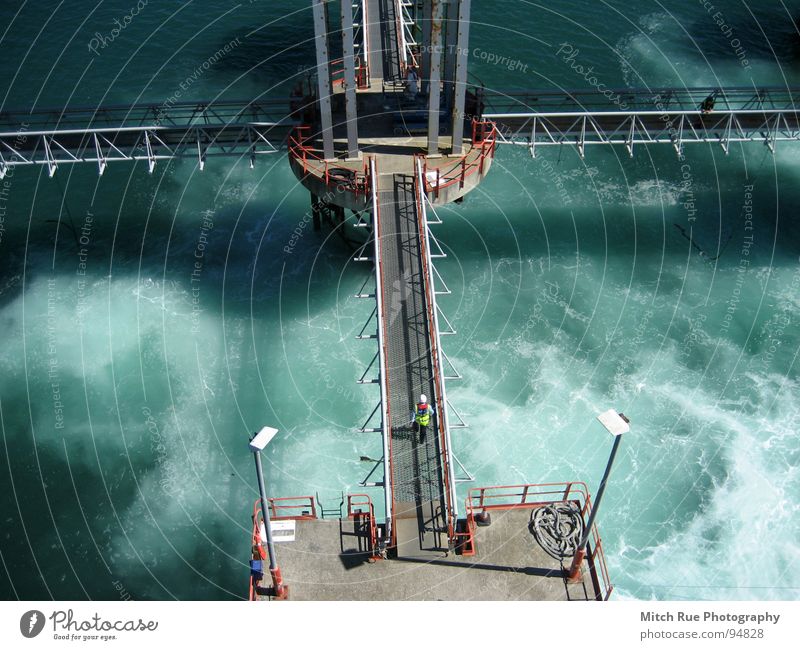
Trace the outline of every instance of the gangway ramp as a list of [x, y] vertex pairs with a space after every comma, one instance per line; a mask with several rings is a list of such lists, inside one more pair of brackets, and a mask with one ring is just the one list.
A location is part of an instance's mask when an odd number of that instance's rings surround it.
[[366, 11], [366, 18], [368, 29], [368, 47], [369, 51], [367, 55], [371, 79], [381, 84], [400, 81], [402, 77], [398, 28], [397, 4], [395, 0], [363, 0]]
[[[423, 558], [448, 552], [452, 523], [449, 441], [444, 435], [445, 414], [438, 363], [438, 339], [432, 299], [429, 247], [418, 179], [413, 174], [392, 173], [377, 176], [376, 218], [380, 270], [378, 274], [383, 310], [379, 318], [384, 344], [383, 377], [388, 405], [388, 426], [384, 428], [390, 460], [391, 514], [394, 544], [398, 558]], [[415, 403], [422, 392], [435, 407], [435, 414], [424, 438], [412, 428], [412, 415]]]

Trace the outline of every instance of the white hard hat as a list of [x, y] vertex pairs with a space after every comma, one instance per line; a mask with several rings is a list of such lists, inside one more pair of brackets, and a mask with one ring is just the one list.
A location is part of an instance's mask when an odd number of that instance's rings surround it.
[[420, 397], [420, 403], [427, 403], [427, 398], [425, 394], [421, 394]]

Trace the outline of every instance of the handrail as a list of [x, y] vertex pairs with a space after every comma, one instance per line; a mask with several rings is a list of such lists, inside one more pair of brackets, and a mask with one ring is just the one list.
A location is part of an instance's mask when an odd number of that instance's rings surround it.
[[374, 258], [376, 273], [376, 303], [378, 347], [380, 375], [381, 413], [382, 420], [381, 424], [383, 443], [384, 469], [384, 487], [386, 526], [385, 537], [391, 546], [395, 546], [395, 532], [392, 519], [394, 512], [393, 468], [391, 434], [389, 378], [386, 365], [388, 356], [386, 346], [386, 321], [384, 313], [384, 292], [380, 212], [377, 185], [378, 181], [377, 164], [374, 155], [369, 159], [373, 214], [373, 236]]
[[59, 129], [77, 124], [83, 129], [90, 126], [114, 128], [128, 126], [140, 127], [154, 125], [173, 126], [217, 124], [222, 125], [232, 125], [245, 122], [286, 121], [292, 112], [291, 107], [292, 97], [255, 100], [218, 100], [165, 103], [150, 102], [131, 104], [113, 104], [97, 106], [85, 106], [32, 109], [28, 108], [10, 108], [0, 111], [0, 122], [4, 127], [25, 122], [30, 130], [43, 130], [42, 125], [56, 124]]
[[446, 408], [446, 397], [443, 376], [443, 361], [440, 352], [440, 340], [437, 310], [430, 271], [432, 264], [427, 236], [427, 220], [423, 194], [424, 188], [423, 165], [418, 157], [416, 161], [417, 175], [415, 184], [418, 220], [417, 221], [422, 252], [423, 277], [429, 328], [431, 336], [431, 351], [437, 407], [436, 414], [442, 448], [445, 497], [445, 507], [447, 514], [448, 538], [452, 544], [456, 540], [455, 527], [457, 512], [455, 489], [455, 481], [451, 459], [451, 443]]
[[[611, 583], [606, 560], [602, 544], [602, 540], [595, 522], [590, 533], [590, 537], [594, 543], [591, 546], [591, 550], [589, 557], [591, 564], [596, 564], [600, 571], [600, 578], [606, 587], [606, 591], [603, 599], [608, 600], [614, 587]], [[592, 508], [590, 496], [587, 493], [585, 509], [590, 512]]]
[[[485, 511], [495, 509], [511, 509], [515, 507], [526, 507], [544, 502], [553, 501], [553, 497], [559, 496], [558, 501], [566, 501], [574, 491], [585, 504], [588, 495], [588, 489], [583, 482], [574, 481], [568, 482], [492, 486], [476, 487], [468, 489], [467, 504], [468, 510], [478, 510]], [[499, 491], [494, 493], [489, 491]]]
[[[271, 521], [300, 520], [317, 520], [316, 509], [316, 502], [314, 496], [292, 496], [267, 498]], [[253, 559], [267, 560], [267, 556], [261, 537], [261, 526], [263, 522], [263, 514], [261, 508], [261, 498], [255, 500], [252, 517], [253, 525], [251, 539]], [[251, 573], [249, 589], [249, 601], [257, 600], [257, 588], [258, 584]], [[305, 508], [307, 512], [284, 514], [279, 514], [283, 510], [292, 511]]]
[[409, 25], [404, 22], [403, 26], [406, 31], [404, 33], [404, 38], [406, 41], [405, 45], [408, 57], [409, 57], [411, 66], [418, 70], [419, 70], [419, 62], [415, 53], [414, 47], [410, 44], [406, 38], [405, 39], [406, 35], [412, 35], [411, 25], [413, 25], [413, 21], [411, 21], [411, 17], [409, 15]]
[[[261, 560], [262, 562], [267, 559], [267, 555], [262, 543], [260, 535], [261, 511], [260, 505], [262, 504], [258, 498], [255, 503], [252, 518], [253, 525], [251, 537], [252, 557], [253, 560]], [[251, 572], [249, 584], [249, 600], [253, 601], [257, 600], [257, 591], [258, 583]]]
[[361, 0], [362, 16], [362, 29], [363, 49], [364, 65], [363, 63], [364, 74], [364, 86], [359, 86], [359, 88], [369, 88], [370, 82], [369, 57], [370, 56], [369, 45], [369, 31], [368, 12], [367, 8], [368, 4], [367, 0]]
[[395, 0], [395, 27], [397, 35], [401, 76], [405, 77], [408, 67], [418, 68], [418, 63], [410, 45], [407, 39], [407, 34], [411, 34], [407, 27], [405, 17], [407, 14], [402, 0]]
[[362, 197], [366, 198], [369, 192], [369, 175], [368, 166], [365, 162], [361, 171], [347, 168], [354, 173], [352, 180], [346, 183], [332, 181], [331, 169], [342, 167], [338, 161], [333, 162], [326, 160], [311, 147], [305, 144], [311, 127], [307, 125], [302, 125], [295, 128], [294, 132], [288, 138], [289, 156], [302, 165], [304, 174], [311, 174], [321, 179], [328, 188], [334, 187], [338, 191], [349, 191], [357, 197]]
[[[347, 513], [348, 519], [356, 519], [359, 514], [362, 515], [366, 514], [369, 518], [370, 536], [370, 547], [373, 557], [378, 556], [377, 541], [377, 529], [375, 519], [374, 508], [370, 497], [366, 494], [348, 494], [347, 499]], [[357, 511], [353, 508], [357, 506], [366, 506], [368, 509], [365, 514], [362, 510]]]
[[[361, 89], [369, 88], [368, 76], [369, 78], [368, 68], [368, 64], [362, 64], [360, 56], [354, 56], [354, 66], [356, 78], [356, 88]], [[345, 80], [345, 75], [344, 58], [331, 60], [330, 64], [332, 67], [331, 72], [331, 77], [332, 85], [337, 86], [344, 86]], [[333, 66], [341, 66], [335, 68]]]
[[398, 50], [398, 58], [400, 65], [400, 69], [401, 77], [405, 77], [407, 68], [405, 37], [405, 33], [403, 28], [402, 9], [402, 0], [394, 0], [395, 26]]
[[[273, 521], [294, 519], [295, 520], [311, 520], [317, 518], [316, 505], [315, 497], [311, 496], [293, 496], [291, 497], [279, 497], [267, 499], [270, 510], [270, 517]], [[301, 510], [301, 514], [295, 514], [291, 511]], [[281, 514], [282, 511], [290, 511], [286, 514]], [[260, 500], [255, 502], [260, 505]], [[307, 509], [304, 513], [302, 509]]]
[[494, 119], [500, 119], [534, 117], [541, 119], [564, 117], [572, 117], [579, 118], [583, 117], [624, 116], [653, 116], [660, 117], [665, 115], [672, 116], [703, 116], [711, 118], [727, 115], [737, 115], [741, 116], [752, 115], [768, 115], [793, 114], [800, 113], [800, 107], [788, 109], [771, 108], [749, 109], [716, 109], [705, 113], [702, 109], [682, 110], [674, 110], [666, 107], [662, 109], [636, 110], [575, 111], [557, 112], [531, 112], [503, 113], [485, 112], [486, 115]]
[[[329, 64], [331, 72], [330, 73], [332, 85], [343, 85], [345, 72], [344, 63], [344, 58], [330, 60]], [[333, 67], [335, 66], [341, 66], [339, 67]]]
[[786, 109], [796, 108], [800, 103], [800, 88], [772, 87], [709, 87], [681, 88], [660, 87], [656, 88], [611, 88], [601, 92], [588, 88], [555, 90], [550, 89], [525, 91], [486, 89], [484, 96], [486, 112], [504, 112], [504, 108], [528, 109], [532, 112], [545, 112], [550, 109], [567, 106], [587, 110], [592, 107], [618, 109], [621, 103], [632, 109], [636, 106], [660, 104], [667, 108], [690, 105], [694, 107], [714, 93], [717, 109], [724, 105], [729, 109], [745, 108], [751, 105], [782, 106]]
[[369, 67], [366, 61], [362, 64], [360, 55], [355, 58], [356, 86], [359, 89], [369, 89]]
[[[581, 509], [581, 516], [586, 520], [591, 512], [592, 505], [589, 490], [584, 482], [572, 482], [491, 486], [470, 488], [466, 501], [467, 532], [458, 535], [474, 542], [476, 524], [474, 519], [476, 512], [485, 512], [493, 510], [531, 509], [549, 503], [557, 502], [576, 501]], [[601, 538], [595, 523], [590, 532], [590, 566], [595, 570], [599, 569], [598, 582], [602, 599], [608, 600], [614, 588], [611, 583]]]
[[[485, 161], [488, 157], [493, 157], [496, 146], [497, 131], [496, 126], [493, 122], [484, 121], [480, 122], [473, 120], [473, 149], [443, 172], [441, 167], [435, 167], [430, 170], [436, 170], [436, 183], [431, 183], [427, 176], [429, 169], [426, 159], [423, 177], [425, 184], [426, 192], [434, 192], [437, 197], [440, 191], [457, 183], [463, 188], [467, 178], [475, 173], [484, 173]], [[467, 163], [468, 158], [472, 155], [477, 147], [479, 156], [471, 162]], [[458, 170], [454, 176], [454, 170]]]

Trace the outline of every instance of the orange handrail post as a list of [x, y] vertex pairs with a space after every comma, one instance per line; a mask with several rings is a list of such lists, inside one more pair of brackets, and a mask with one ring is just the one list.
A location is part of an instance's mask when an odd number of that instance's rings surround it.
[[[371, 557], [376, 558], [380, 557], [377, 542], [377, 527], [374, 512], [374, 508], [370, 497], [365, 494], [348, 494], [348, 502], [347, 513], [348, 519], [356, 520], [357, 518], [367, 519], [369, 528]], [[367, 511], [360, 510], [355, 510], [355, 506], [367, 506]]]

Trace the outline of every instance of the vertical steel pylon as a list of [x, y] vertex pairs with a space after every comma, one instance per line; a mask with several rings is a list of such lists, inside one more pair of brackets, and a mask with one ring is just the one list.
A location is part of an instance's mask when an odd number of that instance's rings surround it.
[[334, 150], [332, 120], [330, 63], [329, 56], [329, 42], [327, 22], [327, 0], [313, 0], [313, 15], [315, 34], [318, 106], [323, 144], [324, 159], [334, 159]]
[[352, 5], [350, 0], [342, 0], [341, 5], [342, 34], [343, 50], [344, 81], [348, 151], [348, 158], [357, 158], [359, 154], [358, 136], [356, 83], [354, 41], [353, 36], [353, 22]]

